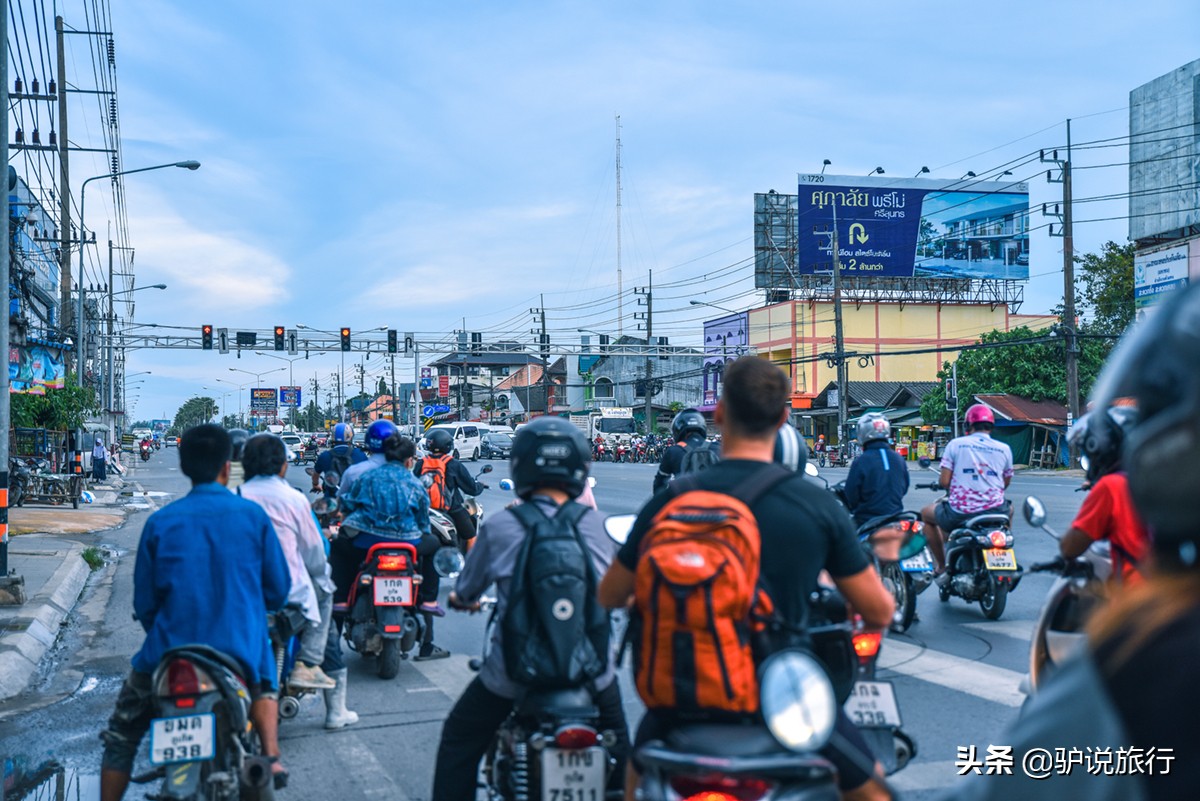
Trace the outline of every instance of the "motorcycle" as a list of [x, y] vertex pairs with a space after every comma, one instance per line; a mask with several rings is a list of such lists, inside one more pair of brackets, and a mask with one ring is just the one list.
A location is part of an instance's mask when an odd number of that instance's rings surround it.
[[[952, 595], [960, 597], [969, 603], [978, 602], [985, 617], [991, 620], [999, 620], [1005, 610], [1008, 594], [1017, 588], [1024, 572], [1016, 558], [1011, 524], [1006, 513], [990, 512], [972, 516], [948, 534], [945, 547], [946, 573], [948, 580], [938, 582], [939, 600], [947, 603]], [[914, 488], [940, 490], [944, 489], [936, 482], [914, 484]]]
[[[327, 471], [322, 474], [320, 487], [314, 491], [318, 494], [311, 504], [312, 510], [317, 519], [319, 525], [323, 530], [335, 527], [338, 519], [339, 506], [336, 496], [337, 489], [340, 482], [340, 476], [332, 471]], [[304, 470], [310, 477], [316, 472], [313, 467], [308, 467]]]
[[9, 474], [9, 486], [10, 502], [13, 507], [23, 506], [26, 493], [29, 487], [31, 474], [27, 465], [19, 458], [14, 457], [9, 460], [10, 469]]
[[153, 673], [152, 684], [156, 706], [150, 725], [150, 761], [155, 769], [132, 780], [138, 784], [163, 779], [159, 793], [147, 797], [167, 801], [183, 800], [206, 801], [269, 801], [274, 798], [274, 781], [269, 760], [260, 754], [260, 743], [249, 717], [251, 698], [238, 661], [208, 646], [190, 645], [168, 650]]
[[292, 719], [300, 712], [300, 699], [316, 690], [305, 688], [293, 687], [289, 682], [291, 671], [295, 664], [298, 648], [298, 637], [308, 627], [309, 623], [298, 604], [289, 603], [280, 611], [268, 614], [268, 626], [269, 636], [275, 658], [279, 693], [279, 715], [281, 719]]
[[[1085, 628], [1088, 621], [1097, 610], [1108, 603], [1107, 584], [1113, 569], [1109, 545], [1105, 540], [1094, 544], [1080, 556], [1070, 561], [1060, 556], [1051, 561], [1032, 565], [1029, 572], [1050, 572], [1058, 575], [1042, 608], [1030, 642], [1029, 673], [1021, 683], [1021, 690], [1030, 696], [1037, 691], [1050, 674], [1070, 656], [1084, 646], [1086, 639]], [[1061, 537], [1046, 525], [1046, 510], [1039, 498], [1029, 496], [1023, 506], [1023, 514], [1028, 523], [1043, 530], [1057, 541]]]
[[[443, 546], [453, 546], [459, 548], [464, 555], [469, 550], [472, 540], [465, 540], [458, 537], [457, 529], [451, 517], [441, 510], [431, 509], [430, 514], [432, 531], [441, 541]], [[464, 507], [473, 520], [477, 532], [482, 521], [484, 510], [481, 502], [474, 496], [464, 495]], [[493, 465], [486, 465], [472, 478], [487, 490], [488, 484], [478, 481], [483, 475], [493, 472]], [[433, 480], [431, 475], [427, 474], [420, 479], [427, 489], [432, 486]]]
[[152, 446], [147, 443], [143, 443], [140, 447], [140, 457], [143, 462], [147, 461], [151, 458]]
[[629, 447], [625, 443], [619, 442], [615, 445], [613, 461], [617, 463], [632, 461], [629, 455], [630, 451]]

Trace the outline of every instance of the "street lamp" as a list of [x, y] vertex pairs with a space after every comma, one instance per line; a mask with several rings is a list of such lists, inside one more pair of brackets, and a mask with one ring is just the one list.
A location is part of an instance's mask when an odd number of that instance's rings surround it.
[[224, 389], [206, 386], [202, 386], [202, 390], [221, 393], [222, 397], [221, 408], [223, 411], [226, 407], [226, 399], [230, 391]]
[[[229, 371], [239, 372], [255, 376], [256, 382], [255, 386], [261, 386], [261, 381], [263, 376], [276, 372], [282, 371], [284, 368], [282, 367], [262, 372], [256, 372], [230, 367]], [[253, 406], [252, 406], [251, 411], [252, 417], [254, 411]]]
[[245, 387], [250, 386], [249, 382], [240, 384], [220, 378], [216, 378], [215, 381], [231, 385], [237, 387], [238, 392], [239, 410], [238, 418], [240, 426], [244, 423], [244, 419], [241, 392]]
[[867, 174], [867, 178], [877, 174], [883, 175], [885, 172], [882, 167], [876, 166], [871, 172]]
[[[341, 350], [341, 364], [339, 376], [339, 419], [344, 423], [347, 419], [347, 410], [345, 400], [344, 381], [345, 383], [345, 351]], [[320, 329], [297, 323], [296, 328], [324, 333], [333, 336], [340, 336], [340, 332], [336, 332]], [[388, 330], [386, 326], [381, 326], [372, 329], [368, 329], [366, 333]], [[414, 382], [418, 381], [415, 376]]]
[[820, 174], [824, 174], [826, 168], [832, 164], [831, 160], [827, 159], [824, 159]]
[[[294, 386], [293, 366], [295, 361], [308, 358], [308, 356], [289, 358], [278, 356], [258, 351], [254, 351], [256, 355], [275, 359], [288, 362], [289, 386]], [[291, 407], [292, 411], [290, 417], [293, 428], [295, 423], [295, 407]]]
[[728, 309], [728, 308], [707, 302], [695, 300], [690, 300], [688, 304], [695, 306], [706, 306], [720, 310], [732, 315], [736, 315], [744, 312], [738, 312]]
[[926, 166], [922, 166], [918, 172], [914, 177], [919, 177], [920, 175], [930, 173], [930, 169]]

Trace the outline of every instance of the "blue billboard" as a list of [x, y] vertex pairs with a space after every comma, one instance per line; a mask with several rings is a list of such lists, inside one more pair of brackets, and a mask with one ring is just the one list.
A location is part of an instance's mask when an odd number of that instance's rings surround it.
[[845, 277], [912, 277], [983, 278], [1027, 280], [1029, 276], [1028, 226], [1028, 190], [1027, 183], [967, 180], [894, 179], [802, 174], [798, 176], [796, 270], [801, 276], [833, 271], [833, 258], [830, 233], [836, 223], [840, 269]]

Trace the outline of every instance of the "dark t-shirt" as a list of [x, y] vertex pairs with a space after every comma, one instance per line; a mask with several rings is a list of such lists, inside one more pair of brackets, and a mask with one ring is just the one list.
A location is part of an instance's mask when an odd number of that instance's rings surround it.
[[[836, 578], [851, 576], [867, 568], [868, 563], [854, 535], [850, 520], [842, 506], [827, 492], [797, 475], [778, 485], [750, 507], [758, 523], [762, 540], [761, 580], [779, 612], [793, 625], [804, 625], [807, 621], [808, 597], [817, 587], [817, 576], [823, 568]], [[764, 465], [760, 462], [727, 459], [695, 476], [699, 489], [730, 493]], [[641, 540], [651, 521], [672, 496], [669, 488], [654, 496], [641, 511], [626, 543], [618, 553], [618, 561], [630, 570], [635, 570]]]

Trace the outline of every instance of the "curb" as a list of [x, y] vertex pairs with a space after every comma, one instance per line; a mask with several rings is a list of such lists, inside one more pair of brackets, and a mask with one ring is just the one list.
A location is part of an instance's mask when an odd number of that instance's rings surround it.
[[75, 605], [83, 589], [91, 569], [81, 556], [84, 545], [73, 544], [60, 566], [53, 574], [41, 591], [22, 607], [23, 615], [12, 620], [0, 636], [0, 702], [6, 701], [24, 691], [35, 672], [42, 657], [54, 644], [58, 636], [60, 627]]

